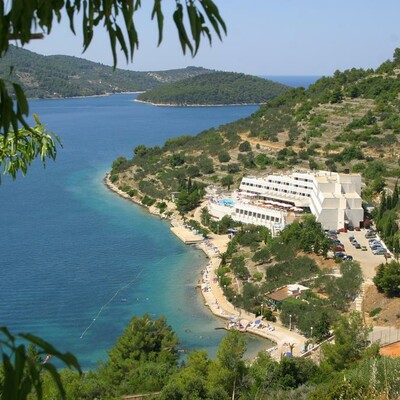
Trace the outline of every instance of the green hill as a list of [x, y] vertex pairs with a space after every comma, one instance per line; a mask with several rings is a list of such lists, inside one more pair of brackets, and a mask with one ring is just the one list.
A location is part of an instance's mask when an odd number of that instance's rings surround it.
[[21, 84], [29, 98], [48, 98], [101, 95], [109, 93], [144, 91], [158, 86], [162, 84], [176, 81], [201, 74], [213, 72], [204, 68], [190, 67], [183, 69], [164, 71], [139, 72], [117, 69], [75, 57], [58, 55], [54, 56], [43, 56], [24, 49], [11, 46], [6, 56], [0, 59], [0, 74], [4, 77], [9, 76], [10, 66], [14, 66], [11, 79]]
[[200, 75], [176, 82], [158, 87], [139, 95], [137, 99], [141, 101], [150, 102], [154, 104], [173, 105], [185, 106], [188, 105], [215, 105], [238, 104], [259, 104], [264, 103], [269, 99], [285, 92], [289, 89], [284, 85], [264, 79], [239, 73], [225, 72], [214, 72], [203, 76]]
[[[244, 398], [274, 399], [279, 398], [335, 399], [342, 398], [365, 399], [398, 398], [398, 385], [395, 372], [400, 361], [378, 356], [378, 345], [368, 346], [368, 330], [363, 321], [365, 314], [349, 313], [352, 301], [361, 291], [362, 267], [354, 261], [338, 262], [341, 277], [333, 277], [331, 260], [324, 260], [324, 252], [331, 246], [319, 224], [310, 216], [286, 226], [278, 237], [272, 238], [266, 228], [252, 225], [240, 226], [227, 216], [216, 222], [205, 207], [195, 212], [206, 192], [204, 186], [212, 184], [215, 189], [237, 187], [244, 175], [255, 175], [294, 169], [322, 169], [341, 172], [349, 170], [363, 174], [362, 198], [376, 205], [373, 222], [388, 248], [400, 254], [400, 205], [397, 181], [400, 176], [399, 158], [400, 112], [400, 49], [396, 49], [393, 61], [387, 61], [375, 70], [351, 69], [321, 79], [307, 89], [302, 88], [292, 89], [270, 100], [250, 117], [216, 128], [211, 128], [193, 136], [183, 136], [167, 140], [162, 147], [136, 146], [133, 159], [118, 158], [112, 165], [110, 181], [130, 196], [168, 217], [179, 212], [190, 227], [206, 234], [210, 231], [215, 234], [228, 233], [235, 227], [238, 233], [229, 241], [226, 251], [220, 255], [220, 265], [217, 271], [219, 284], [230, 303], [273, 322], [278, 315], [282, 324], [291, 329], [294, 320], [297, 328], [314, 346], [334, 332], [336, 342], [322, 345], [317, 364], [304, 357], [281, 358], [280, 367], [285, 369], [283, 376], [271, 362], [271, 358], [263, 353], [249, 368], [257, 367], [257, 372], [250, 372], [247, 388], [240, 395]], [[310, 289], [298, 298], [284, 300], [278, 310], [269, 304], [265, 293], [291, 282], [304, 282]], [[382, 281], [398, 293], [399, 263], [385, 261], [378, 268], [378, 289], [383, 292]], [[382, 306], [370, 311], [370, 317], [384, 311], [390, 313], [386, 297], [381, 296]], [[302, 382], [288, 379], [292, 370], [296, 378], [303, 377]], [[386, 362], [388, 366], [387, 374], [382, 368]], [[165, 399], [173, 392], [165, 390]], [[259, 376], [266, 377], [270, 370], [268, 382]]]
[[399, 160], [400, 110], [400, 59], [395, 57], [393, 61], [387, 61], [375, 70], [352, 69], [342, 72], [336, 71], [333, 77], [323, 77], [306, 90], [302, 88], [291, 89], [269, 101], [250, 117], [222, 126], [204, 131], [195, 136], [186, 136], [168, 140], [163, 147], [147, 148], [140, 145], [133, 160], [123, 160], [115, 164], [113, 170], [114, 179], [122, 187], [137, 190], [140, 196], [169, 200], [172, 192], [182, 191], [189, 178], [203, 185], [211, 184], [232, 187], [239, 184], [242, 175], [272, 172], [296, 168], [311, 169], [322, 169], [342, 172], [348, 169], [362, 174], [365, 184], [363, 194], [365, 201], [373, 201], [385, 187], [392, 189], [400, 174]]

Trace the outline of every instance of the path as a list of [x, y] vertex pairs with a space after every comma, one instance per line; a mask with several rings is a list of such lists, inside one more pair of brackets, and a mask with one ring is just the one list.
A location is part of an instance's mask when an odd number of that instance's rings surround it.
[[264, 328], [250, 327], [257, 319], [256, 315], [236, 307], [227, 300], [218, 282], [217, 271], [220, 261], [219, 254], [225, 252], [229, 241], [228, 235], [215, 235], [211, 234], [209, 240], [204, 242], [200, 246], [209, 258], [209, 264], [203, 273], [202, 282], [202, 291], [206, 304], [210, 309], [213, 314], [221, 318], [239, 320], [248, 324], [246, 331], [268, 339], [276, 343], [276, 345], [270, 352], [275, 359], [280, 360], [282, 354], [289, 351], [289, 345], [294, 345], [293, 350], [293, 354], [297, 356], [301, 355], [304, 345], [307, 340], [305, 337], [278, 324], [270, 322], [266, 323], [263, 321]]

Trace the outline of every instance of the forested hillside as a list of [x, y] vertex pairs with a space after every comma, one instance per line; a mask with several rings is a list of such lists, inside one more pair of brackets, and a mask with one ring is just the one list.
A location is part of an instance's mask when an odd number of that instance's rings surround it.
[[[187, 198], [189, 180], [193, 191], [210, 183], [230, 188], [238, 185], [243, 175], [278, 171], [299, 168], [338, 171], [350, 170], [362, 174], [364, 183], [363, 199], [374, 203], [386, 187], [391, 192], [400, 174], [399, 160], [400, 110], [400, 50], [396, 48], [393, 60], [386, 61], [375, 70], [351, 69], [320, 79], [307, 90], [303, 88], [291, 89], [269, 101], [250, 117], [222, 126], [204, 131], [195, 136], [186, 136], [168, 140], [163, 147], [148, 148], [144, 146], [137, 147], [131, 160], [120, 158], [113, 165], [112, 178], [119, 186], [146, 199], [170, 199], [172, 191], [183, 193], [182, 201], [177, 203], [178, 208], [183, 214], [195, 207], [201, 197], [201, 190]], [[391, 247], [399, 248], [399, 235], [393, 223], [386, 242]], [[387, 210], [392, 215], [398, 215], [397, 205]]]
[[188, 105], [213, 105], [236, 104], [257, 104], [264, 103], [269, 99], [283, 93], [289, 89], [285, 85], [257, 77], [238, 73], [226, 72], [214, 72], [209, 74], [201, 76], [201, 75], [158, 87], [138, 96], [138, 100], [149, 102], [156, 104], [185, 106]]
[[[188, 67], [184, 69], [161, 71], [138, 72], [119, 69], [115, 70], [111, 67], [79, 58], [59, 55], [53, 56], [45, 56], [34, 53], [27, 50], [11, 46], [6, 56], [0, 59], [0, 74], [5, 77], [9, 76], [9, 79], [21, 84], [29, 98], [48, 98], [101, 95], [109, 93], [134, 92], [147, 90], [168, 82], [173, 82], [201, 74], [212, 72], [213, 71], [197, 67]], [[9, 75], [11, 66], [14, 66], [11, 77]]]

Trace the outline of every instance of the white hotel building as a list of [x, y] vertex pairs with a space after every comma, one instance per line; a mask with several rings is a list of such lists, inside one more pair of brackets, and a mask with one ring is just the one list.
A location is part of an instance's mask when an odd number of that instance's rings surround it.
[[342, 174], [326, 171], [316, 171], [314, 172], [294, 172], [289, 175], [269, 175], [265, 177], [246, 177], [242, 179], [239, 192], [235, 192], [233, 201], [210, 199], [208, 207], [211, 215], [219, 219], [228, 214], [235, 220], [245, 223], [268, 226], [273, 232], [282, 229], [285, 225], [290, 223], [305, 209], [310, 211], [322, 225], [324, 229], [342, 229], [347, 223], [358, 227], [363, 220], [364, 212], [362, 207], [361, 190], [361, 176], [357, 174]]

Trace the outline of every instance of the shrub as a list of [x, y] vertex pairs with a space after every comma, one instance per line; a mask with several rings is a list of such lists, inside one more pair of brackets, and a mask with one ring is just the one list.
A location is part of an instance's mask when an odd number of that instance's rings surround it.
[[167, 207], [167, 204], [164, 202], [158, 202], [156, 205], [156, 206], [159, 210], [161, 215], [164, 212]]
[[146, 196], [143, 197], [141, 201], [142, 203], [143, 204], [150, 207], [151, 206], [156, 202], [156, 200], [152, 198], [151, 198], [146, 195]]
[[262, 280], [263, 276], [264, 275], [260, 272], [257, 272], [253, 274], [253, 279], [258, 282], [260, 282]]
[[203, 174], [212, 174], [214, 171], [213, 160], [210, 158], [206, 157], [202, 157], [198, 162], [198, 166]]
[[388, 297], [395, 296], [400, 296], [400, 265], [397, 261], [393, 261], [388, 264], [380, 264], [378, 267], [377, 272], [373, 280], [379, 292], [384, 292]]
[[116, 174], [112, 174], [110, 177], [110, 179], [111, 183], [115, 183], [118, 179], [118, 175]]
[[239, 172], [240, 170], [239, 164], [235, 163], [231, 163], [230, 165], [229, 163], [227, 169], [230, 174], [233, 174]]
[[266, 321], [276, 322], [277, 319], [276, 318], [273, 313], [270, 309], [268, 309], [264, 312], [263, 313], [264, 317], [268, 320]]
[[199, 167], [195, 165], [192, 165], [188, 166], [186, 171], [188, 176], [192, 178], [197, 177], [199, 177], [201, 175]]
[[242, 152], [247, 152], [251, 151], [251, 146], [249, 142], [247, 141], [243, 141], [245, 142], [240, 143], [239, 147], [239, 151]]
[[185, 162], [184, 156], [181, 154], [174, 154], [170, 156], [169, 161], [171, 166], [174, 167], [179, 166], [184, 164]]
[[127, 194], [131, 197], [133, 197], [137, 195], [137, 190], [135, 189], [131, 189], [127, 191]]
[[224, 151], [219, 153], [218, 158], [221, 163], [225, 163], [230, 161], [231, 159], [231, 158], [228, 152]]
[[372, 317], [373, 317], [380, 313], [382, 309], [381, 307], [378, 307], [373, 310], [369, 312], [369, 316]]

